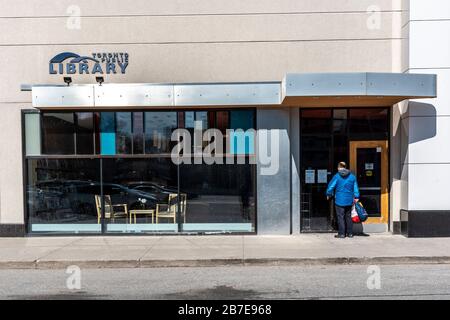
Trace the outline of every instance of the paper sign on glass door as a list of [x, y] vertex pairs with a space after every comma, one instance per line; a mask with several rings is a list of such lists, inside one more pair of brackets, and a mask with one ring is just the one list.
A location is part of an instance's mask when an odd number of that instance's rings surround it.
[[308, 184], [314, 184], [315, 182], [315, 170], [305, 170], [305, 183]]
[[328, 174], [328, 170], [318, 170], [318, 183], [321, 183], [326, 184], [328, 182], [327, 179]]

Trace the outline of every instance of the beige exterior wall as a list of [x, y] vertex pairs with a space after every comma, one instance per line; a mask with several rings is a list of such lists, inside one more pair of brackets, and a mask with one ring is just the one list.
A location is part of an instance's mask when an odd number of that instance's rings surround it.
[[[402, 72], [402, 0], [245, 0], [151, 0], [136, 0], [129, 2], [114, 0], [89, 1], [85, 0], [0, 0], [0, 83], [0, 107], [2, 111], [0, 141], [1, 148], [0, 167], [0, 223], [23, 223], [23, 202], [20, 109], [30, 107], [31, 97], [29, 92], [20, 92], [20, 84], [62, 83], [62, 75], [48, 75], [48, 60], [58, 53], [68, 50], [88, 56], [93, 52], [129, 52], [130, 60], [126, 75], [105, 76], [106, 82], [220, 82], [280, 80], [288, 72]], [[69, 29], [68, 8], [76, 4], [81, 11], [80, 29]], [[94, 76], [74, 76], [74, 83], [93, 83]], [[374, 14], [366, 11], [374, 9], [381, 11]], [[370, 22], [375, 18], [375, 25]]]

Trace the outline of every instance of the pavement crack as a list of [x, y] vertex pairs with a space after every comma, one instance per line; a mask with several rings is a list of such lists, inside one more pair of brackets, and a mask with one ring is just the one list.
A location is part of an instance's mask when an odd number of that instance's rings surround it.
[[145, 256], [162, 240], [162, 237], [161, 237], [156, 241], [145, 251], [143, 255], [138, 258], [137, 262], [140, 263]]
[[184, 238], [187, 242], [199, 248], [202, 248], [202, 246], [196, 243], [190, 239], [188, 238]]
[[36, 266], [38, 265], [40, 261], [44, 259], [54, 253], [71, 245], [84, 239], [83, 237], [81, 238], [77, 238], [70, 242], [62, 246], [48, 252], [42, 256], [37, 258], [34, 262]]

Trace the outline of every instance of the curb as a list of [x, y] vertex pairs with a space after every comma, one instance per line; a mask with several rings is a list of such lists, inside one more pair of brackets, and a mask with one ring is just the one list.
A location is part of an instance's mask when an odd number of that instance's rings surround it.
[[102, 260], [80, 261], [12, 261], [0, 262], [0, 270], [11, 269], [37, 269], [41, 270], [64, 269], [71, 265], [75, 265], [81, 268], [91, 269], [114, 268], [152, 268], [175, 267], [213, 267], [236, 266], [310, 266], [343, 265], [396, 265], [419, 264], [450, 264], [450, 256], [434, 256], [430, 257], [418, 256], [404, 256], [400, 257], [352, 257], [298, 258], [291, 259], [287, 258], [281, 258], [227, 259], [211, 259], [189, 260]]

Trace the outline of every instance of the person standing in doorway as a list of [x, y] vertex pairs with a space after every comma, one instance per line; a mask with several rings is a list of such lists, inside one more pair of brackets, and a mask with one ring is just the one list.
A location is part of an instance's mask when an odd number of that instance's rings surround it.
[[360, 194], [356, 177], [348, 170], [345, 162], [340, 162], [338, 165], [338, 172], [332, 179], [329, 184], [326, 193], [328, 201], [334, 196], [335, 198], [335, 203], [338, 225], [338, 234], [334, 237], [342, 239], [346, 237], [353, 238], [353, 223], [351, 217], [351, 213], [353, 204], [359, 201]]

